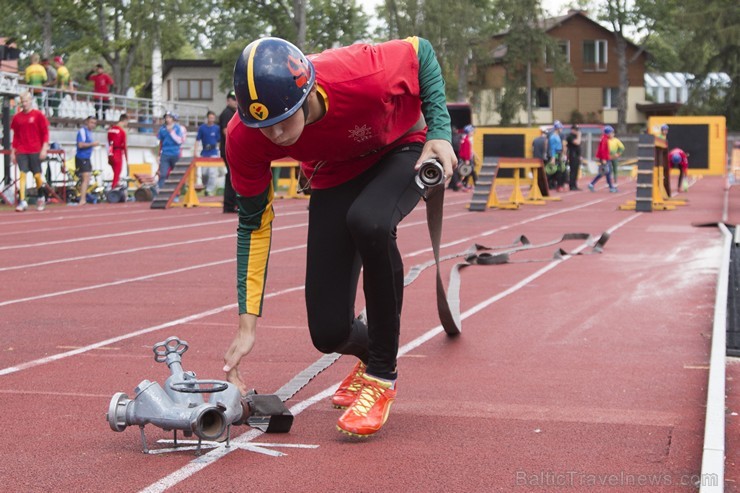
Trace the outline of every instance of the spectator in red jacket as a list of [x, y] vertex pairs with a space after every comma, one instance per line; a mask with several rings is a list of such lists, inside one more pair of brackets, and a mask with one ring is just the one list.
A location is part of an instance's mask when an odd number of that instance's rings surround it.
[[680, 172], [677, 185], [677, 190], [688, 191], [688, 182], [687, 178], [688, 160], [687, 154], [681, 148], [675, 148], [668, 152], [668, 161], [670, 169], [674, 169], [678, 168]]
[[11, 147], [11, 161], [19, 166], [19, 201], [15, 211], [22, 212], [27, 209], [27, 203], [25, 199], [26, 189], [26, 173], [31, 171], [35, 180], [38, 194], [37, 205], [37, 210], [44, 210], [46, 198], [45, 185], [42, 176], [41, 162], [46, 159], [49, 143], [49, 123], [45, 115], [40, 111], [33, 108], [33, 98], [30, 92], [24, 92], [20, 97], [22, 109], [14, 115], [11, 124], [13, 135]]
[[110, 106], [110, 98], [106, 95], [110, 94], [110, 90], [115, 84], [114, 80], [106, 73], [104, 71], [103, 65], [97, 64], [95, 71], [90, 72], [86, 78], [94, 83], [94, 93], [97, 93], [94, 97], [96, 111], [98, 114], [98, 120], [105, 120], [105, 112]]
[[595, 157], [600, 161], [599, 170], [597, 175], [588, 185], [589, 190], [593, 192], [595, 191], [595, 183], [603, 176], [605, 176], [611, 193], [615, 193], [618, 191], [617, 187], [612, 184], [612, 167], [610, 163], [611, 155], [610, 157], [609, 140], [614, 132], [614, 128], [608, 125], [603, 128], [604, 129], [602, 137], [597, 149]]
[[119, 180], [122, 170], [124, 156], [128, 164], [127, 141], [127, 137], [126, 130], [129, 118], [126, 114], [121, 114], [118, 123], [110, 127], [107, 134], [108, 140], [108, 162], [113, 170], [113, 177], [111, 185], [111, 189], [116, 189], [119, 184]]

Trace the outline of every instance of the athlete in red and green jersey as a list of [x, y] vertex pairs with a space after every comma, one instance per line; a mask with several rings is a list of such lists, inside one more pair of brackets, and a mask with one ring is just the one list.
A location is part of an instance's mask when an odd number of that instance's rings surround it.
[[[307, 250], [306, 299], [309, 327], [314, 345], [322, 352], [356, 355], [360, 360], [332, 400], [335, 406], [349, 408], [337, 423], [341, 432], [364, 436], [380, 430], [395, 396], [396, 365], [403, 286], [403, 264], [396, 243], [396, 225], [416, 206], [423, 192], [415, 182], [416, 169], [426, 158], [437, 157], [450, 177], [454, 161], [442, 73], [429, 41], [415, 37], [376, 45], [358, 44], [307, 57], [287, 41], [274, 38], [259, 39], [246, 47], [235, 66], [234, 79], [239, 112], [228, 125], [226, 151], [239, 204], [237, 272], [240, 317], [238, 334], [225, 356], [227, 379], [245, 389], [238, 373], [238, 362], [253, 348], [257, 317], [261, 314], [271, 239], [272, 208], [271, 161], [288, 156], [300, 161], [312, 188]], [[368, 321], [355, 317], [355, 296], [361, 266]], [[362, 410], [354, 404], [363, 401]]]

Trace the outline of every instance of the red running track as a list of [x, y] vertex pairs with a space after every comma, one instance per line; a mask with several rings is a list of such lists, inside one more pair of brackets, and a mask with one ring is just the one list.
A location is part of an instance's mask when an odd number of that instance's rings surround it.
[[[341, 435], [333, 429], [339, 413], [329, 405], [328, 395], [354, 363], [345, 358], [329, 368], [289, 401], [297, 417], [288, 435], [263, 435], [244, 427], [235, 430], [232, 449], [220, 447], [196, 459], [191, 451], [142, 455], [137, 427], [114, 433], [104, 417], [114, 392], [132, 393], [142, 379], [163, 382], [169, 371], [153, 360], [150, 346], [174, 334], [190, 343], [183, 365], [203, 378], [221, 378], [222, 356], [235, 331], [234, 261], [236, 218], [208, 208], [155, 211], [136, 203], [69, 208], [50, 205], [45, 212], [0, 212], [0, 415], [3, 425], [0, 470], [3, 491], [216, 491], [225, 492], [404, 491], [408, 492], [571, 491], [696, 491], [692, 482], [700, 472], [710, 335], [722, 237], [716, 227], [695, 228], [691, 223], [720, 221], [724, 211], [723, 180], [704, 177], [686, 195], [690, 204], [673, 211], [641, 214], [616, 209], [635, 194], [635, 184], [622, 179], [619, 193], [562, 193], [562, 201], [510, 211], [467, 212], [465, 194], [448, 192], [442, 254], [465, 251], [472, 243], [506, 245], [522, 234], [539, 244], [568, 232], [613, 233], [602, 254], [548, 261], [555, 248], [514, 255], [515, 260], [541, 260], [465, 269], [462, 275], [463, 335], [451, 340], [441, 332], [434, 307], [434, 273], [430, 268], [407, 290], [403, 314], [399, 393], [388, 423], [379, 434], [361, 442]], [[243, 366], [247, 381], [263, 393], [273, 392], [319, 358], [308, 337], [302, 293], [307, 213], [305, 201], [278, 201], [266, 304], [255, 349]], [[399, 240], [407, 268], [432, 259], [422, 204], [401, 224]], [[736, 396], [729, 396], [726, 491], [735, 491], [738, 477]], [[303, 448], [266, 447], [286, 454], [278, 457], [247, 450], [255, 444], [307, 445]], [[149, 445], [158, 449], [171, 435], [147, 425]], [[740, 221], [740, 200], [732, 188], [727, 222]], [[729, 363], [728, 393], [740, 371]], [[563, 246], [571, 251], [583, 245], [574, 241]]]

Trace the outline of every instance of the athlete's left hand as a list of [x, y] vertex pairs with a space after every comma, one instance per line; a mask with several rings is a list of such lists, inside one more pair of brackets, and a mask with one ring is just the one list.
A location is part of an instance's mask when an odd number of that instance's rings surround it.
[[435, 139], [426, 141], [415, 167], [417, 171], [420, 167], [422, 162], [428, 159], [437, 158], [444, 168], [445, 178], [446, 182], [450, 180], [454, 170], [457, 166], [457, 158], [452, 147], [451, 143], [443, 139]]

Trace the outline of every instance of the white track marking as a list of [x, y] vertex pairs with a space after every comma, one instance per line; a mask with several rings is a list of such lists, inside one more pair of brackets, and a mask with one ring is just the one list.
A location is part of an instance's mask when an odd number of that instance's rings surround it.
[[[192, 270], [230, 263], [235, 261], [234, 256], [227, 259], [203, 264], [193, 265], [177, 269], [131, 278], [124, 279], [60, 291], [0, 302], [0, 307], [8, 305], [48, 298], [119, 285], [151, 279], [163, 276], [185, 272]], [[165, 247], [161, 245], [159, 246], [143, 247], [139, 249], [131, 249], [122, 251], [96, 254], [90, 256], [76, 257], [77, 260], [98, 257], [120, 253], [127, 253], [144, 249]], [[307, 244], [302, 244], [281, 249], [271, 250], [270, 255], [304, 248]], [[306, 226], [307, 222], [274, 228], [274, 231], [290, 229]], [[426, 220], [421, 221], [402, 223], [399, 228], [411, 227], [426, 224]], [[68, 261], [63, 259], [35, 264], [30, 264], [32, 266]], [[452, 218], [467, 214], [467, 211], [446, 216], [448, 218]], [[0, 271], [19, 269], [24, 266], [14, 266], [0, 269]], [[207, 240], [188, 240], [190, 241], [170, 244], [185, 244], [193, 242]], [[213, 238], [234, 238], [235, 234]]]
[[[120, 217], [122, 214], [143, 214], [151, 211], [147, 209], [145, 210], [127, 210], [122, 213], [120, 210], [116, 212], [102, 213], [79, 215], [74, 214], [70, 215], [43, 215], [43, 217], [39, 217], [38, 215], [31, 215], [33, 219], [16, 220], [6, 221], [0, 221], [0, 225], [4, 227], [31, 223], [35, 225], [45, 222], [57, 222], [61, 220], [72, 219], [88, 219], [112, 216]], [[8, 218], [13, 216], [8, 215], [3, 217]]]
[[19, 245], [0, 246], [0, 250], [27, 249], [31, 248], [88, 241], [144, 234], [166, 231], [170, 231], [205, 226], [230, 223], [235, 224], [234, 220], [223, 220], [219, 221], [211, 221], [196, 223], [191, 223], [182, 225], [153, 228], [123, 232], [76, 238]]
[[96, 394], [71, 392], [39, 391], [14, 390], [4, 389], [0, 389], [0, 394], [23, 395], [51, 396], [54, 397], [67, 397], [102, 398], [109, 399], [111, 395]]
[[[0, 272], [21, 269], [43, 266], [59, 263], [84, 260], [122, 254], [134, 253], [148, 250], [152, 250], [192, 244], [202, 242], [212, 241], [224, 239], [236, 239], [236, 232], [230, 234], [210, 237], [156, 245], [152, 245], [116, 251], [85, 255], [81, 256], [71, 257], [28, 264], [5, 267], [0, 268]], [[304, 222], [291, 225], [276, 227], [272, 231], [278, 231], [299, 228], [309, 224]]]
[[[239, 447], [228, 449], [224, 446], [209, 452], [140, 491], [140, 493], [158, 493], [178, 484], [231, 452]], [[514, 293], [541, 276], [573, 257], [568, 256], [561, 259], [555, 260], [545, 266], [504, 291], [479, 303], [461, 314], [461, 321], [468, 318], [509, 295]], [[289, 409], [295, 417], [312, 405], [329, 397], [335, 392], [338, 382], [309, 398], [294, 405]], [[440, 324], [400, 348], [399, 349], [399, 357], [415, 349], [445, 331]], [[263, 434], [260, 430], [252, 429], [231, 441], [238, 445], [250, 442]], [[628, 222], [640, 216], [635, 214], [611, 227], [608, 231], [613, 232]], [[577, 253], [591, 245], [584, 243], [573, 251]]]
[[0, 267], [0, 272], [46, 266], [61, 263], [86, 260], [103, 257], [159, 249], [205, 242], [215, 241], [223, 239], [236, 238], [236, 232], [228, 235], [224, 235], [163, 244], [141, 247], [115, 251], [64, 258], [33, 263], [6, 267]]
[[[0, 376], [3, 376], [63, 359], [80, 354], [109, 345], [166, 328], [175, 326], [211, 316], [237, 307], [236, 302], [209, 310], [153, 326], [95, 343], [73, 350], [30, 361], [14, 366], [5, 368], [0, 370]], [[266, 299], [289, 293], [303, 290], [306, 286], [298, 286], [264, 295]]]
[[[158, 245], [153, 245], [110, 252], [106, 252], [81, 256], [71, 257], [34, 263], [4, 267], [0, 267], [0, 272], [45, 266], [65, 262], [85, 260], [113, 255], [141, 252], [142, 251], [158, 249], [190, 244], [207, 241], [235, 238], [235, 233], [232, 234], [217, 236], [200, 239], [189, 240]], [[306, 210], [293, 212], [280, 212], [279, 218], [292, 215], [306, 215]], [[288, 229], [307, 225], [307, 223], [301, 223], [296, 225], [273, 227], [273, 231]], [[412, 224], [406, 223], [401, 223], [400, 227], [421, 224], [420, 221]], [[447, 216], [448, 218], [457, 217], [465, 213], [461, 213], [455, 215]], [[448, 205], [459, 205], [460, 203], [453, 202]]]
[[[33, 301], [75, 293], [114, 286], [152, 279], [164, 276], [176, 274], [193, 270], [231, 263], [236, 261], [235, 257], [228, 259], [205, 263], [157, 273], [98, 284], [60, 291], [18, 299], [0, 302], [0, 307], [24, 302]], [[305, 244], [275, 250], [271, 253], [281, 253], [305, 248]]]
[[[41, 228], [34, 228], [31, 232], [7, 231], [0, 232], [0, 236], [15, 236], [29, 234], [46, 233], [60, 231], [68, 231], [81, 228], [90, 229], [99, 225], [104, 225], [108, 224], [107, 222], [91, 223], [87, 220], [78, 224]], [[150, 216], [125, 219], [121, 221], [119, 215], [115, 224], [122, 224], [142, 222], [161, 220], [163, 221], [171, 219], [164, 215], [154, 218]], [[193, 214], [179, 216], [180, 217], [187, 218], [196, 216], [202, 218], [203, 215]], [[54, 216], [55, 224], [64, 219]], [[1, 224], [7, 230], [10, 224]], [[107, 217], [114, 214], [106, 214]]]

